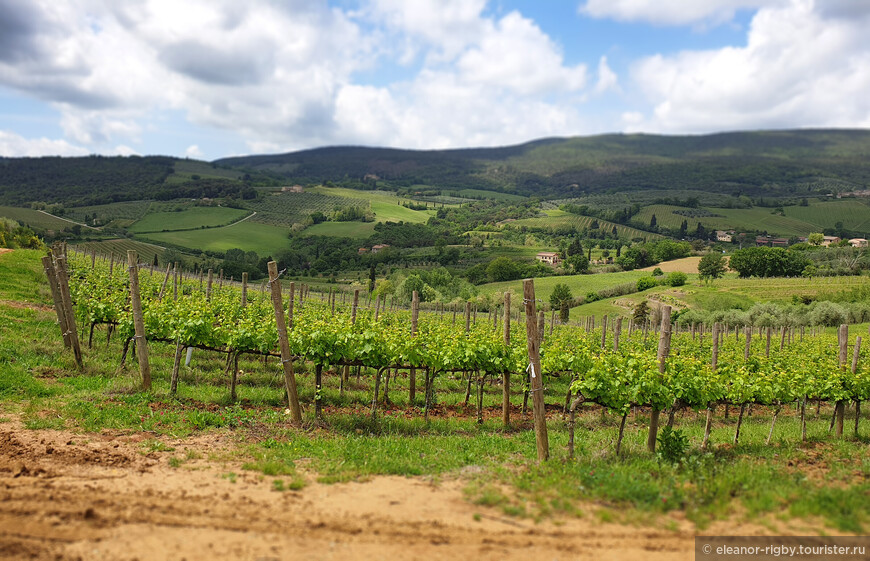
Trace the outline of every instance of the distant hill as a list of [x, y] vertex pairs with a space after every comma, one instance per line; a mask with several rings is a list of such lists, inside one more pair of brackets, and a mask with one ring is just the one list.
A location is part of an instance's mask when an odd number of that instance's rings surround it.
[[87, 157], [0, 158], [0, 204], [25, 205], [32, 202], [61, 203], [70, 206], [101, 205], [115, 202], [148, 199], [170, 199], [182, 197], [221, 197], [252, 198], [257, 195], [252, 186], [277, 184], [277, 180], [262, 173], [247, 173], [237, 170], [228, 170], [206, 162], [161, 156], [137, 157], [114, 157], [91, 156]]
[[469, 187], [548, 197], [565, 197], [614, 191], [684, 189], [753, 196], [781, 196], [867, 188], [870, 182], [870, 130], [793, 130], [783, 131], [738, 132], [696, 136], [668, 136], [637, 134], [617, 134], [586, 137], [544, 139], [512, 147], [422, 151], [357, 147], [330, 147], [283, 154], [227, 158], [216, 161], [220, 165], [273, 172], [298, 183], [331, 181], [336, 183], [401, 187], [420, 185], [451, 189]]
[[135, 200], [233, 196], [240, 199], [256, 197], [254, 187], [331, 182], [345, 187], [395, 190], [423, 186], [444, 190], [479, 189], [547, 198], [563, 198], [628, 191], [700, 191], [722, 195], [761, 197], [797, 197], [868, 188], [870, 184], [870, 130], [793, 130], [783, 131], [740, 132], [695, 136], [668, 136], [637, 134], [616, 134], [585, 137], [543, 139], [511, 147], [420, 151], [361, 147], [328, 147], [283, 154], [224, 158], [211, 163], [160, 156], [137, 157], [23, 158], [0, 158], [0, 204], [17, 205], [40, 202], [80, 206]]

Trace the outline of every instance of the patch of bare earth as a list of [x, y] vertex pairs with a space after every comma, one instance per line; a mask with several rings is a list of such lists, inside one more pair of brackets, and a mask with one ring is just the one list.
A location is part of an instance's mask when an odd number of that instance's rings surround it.
[[[302, 491], [274, 491], [273, 478], [241, 470], [229, 436], [207, 435], [181, 441], [164, 441], [176, 450], [149, 453], [145, 434], [104, 433], [83, 435], [62, 431], [28, 431], [16, 420], [0, 423], [0, 560], [141, 560], [277, 560], [292, 559], [355, 560], [554, 559], [693, 559], [694, 527], [675, 516], [670, 524], [678, 529], [648, 528], [598, 522], [595, 516], [537, 523], [530, 520], [506, 517], [498, 510], [473, 505], [463, 500], [463, 480], [447, 478], [438, 484], [424, 478], [378, 477], [366, 482], [324, 485], [311, 481]], [[742, 535], [764, 533], [763, 527], [719, 522], [707, 530], [709, 534]], [[189, 458], [178, 467], [170, 467], [169, 458]]]
[[693, 256], [660, 263], [656, 265], [640, 269], [642, 271], [652, 271], [657, 268], [660, 268], [664, 273], [675, 272], [683, 272], [689, 274], [698, 272], [698, 265], [702, 257]]

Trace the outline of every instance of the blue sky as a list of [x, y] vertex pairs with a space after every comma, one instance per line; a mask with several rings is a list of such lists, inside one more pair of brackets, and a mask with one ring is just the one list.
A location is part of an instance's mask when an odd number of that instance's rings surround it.
[[338, 144], [403, 147], [418, 149], [515, 144], [542, 137], [624, 132], [699, 134], [729, 130], [820, 127], [870, 128], [870, 0], [249, 0], [0, 0], [0, 156], [115, 154], [163, 154], [209, 159], [239, 154], [280, 152]]

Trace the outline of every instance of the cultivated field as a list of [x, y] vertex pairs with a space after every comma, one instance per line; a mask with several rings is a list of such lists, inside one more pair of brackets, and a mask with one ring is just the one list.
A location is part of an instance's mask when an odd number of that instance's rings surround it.
[[247, 251], [254, 251], [263, 256], [269, 255], [289, 246], [288, 233], [287, 229], [254, 222], [250, 219], [223, 227], [185, 231], [150, 233], [144, 236], [147, 240], [159, 243], [163, 242], [187, 248], [224, 252], [229, 249], [237, 248]]
[[0, 217], [8, 218], [26, 226], [34, 228], [59, 231], [69, 228], [75, 224], [73, 221], [64, 219], [42, 212], [35, 210], [23, 208], [4, 206], [0, 206]]
[[600, 229], [609, 232], [615, 227], [619, 236], [624, 239], [632, 239], [637, 238], [649, 240], [660, 239], [660, 235], [630, 227], [585, 216], [574, 215], [560, 210], [548, 210], [545, 217], [539, 217], [516, 220], [506, 224], [506, 228], [520, 228], [524, 226], [528, 227], [541, 228], [553, 230], [562, 227], [570, 226], [581, 230], [592, 227], [593, 222], [598, 222]]
[[198, 228], [212, 228], [229, 224], [250, 215], [252, 211], [214, 206], [190, 206], [179, 211], [150, 212], [127, 229], [133, 233], [146, 233], [197, 229]]

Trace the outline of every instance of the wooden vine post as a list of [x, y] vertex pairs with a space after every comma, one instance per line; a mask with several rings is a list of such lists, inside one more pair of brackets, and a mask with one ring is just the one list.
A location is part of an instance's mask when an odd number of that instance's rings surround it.
[[[857, 373], [857, 369], [860, 351], [861, 342], [862, 340], [861, 336], [857, 336], [854, 347], [851, 368], [853, 379]], [[855, 412], [854, 433], [857, 438], [859, 431], [860, 409], [861, 403], [861, 399], [855, 399]]]
[[[845, 372], [847, 367], [848, 351], [848, 324], [841, 324], [838, 330], [839, 360], [841, 370]], [[841, 399], [836, 402], [836, 436], [842, 439], [844, 430], [845, 401]]]
[[[417, 333], [419, 310], [419, 296], [416, 290], [412, 294], [411, 327], [411, 336], [412, 338], [416, 337]], [[409, 370], [409, 402], [412, 406], [415, 400], [416, 394], [416, 368], [412, 365]]]
[[[720, 323], [714, 323], [712, 327], [712, 344], [711, 367], [711, 371], [714, 375], [717, 369], [720, 337]], [[708, 403], [706, 414], [705, 430], [701, 448], [702, 450], [706, 450], [708, 445], [712, 425], [714, 409], [714, 404]]]
[[42, 262], [44, 269], [50, 288], [64, 344], [65, 348], [70, 348], [71, 345], [67, 320], [62, 298], [60, 294], [54, 265], [50, 256], [42, 257]]
[[536, 438], [538, 461], [546, 461], [549, 456], [549, 447], [544, 406], [542, 376], [539, 352], [539, 338], [537, 316], [535, 312], [535, 292], [533, 279], [524, 279], [523, 284], [523, 289], [526, 318], [527, 344], [530, 366], [531, 390], [533, 401], [534, 426]]
[[131, 303], [135, 334], [135, 341], [137, 357], [144, 391], [151, 391], [151, 375], [142, 309], [139, 286], [139, 270], [137, 253], [133, 250], [128, 250], [127, 254], [128, 260], [128, 268], [130, 280]]
[[[506, 369], [503, 375], [503, 396], [502, 419], [505, 427], [510, 427], [510, 422], [511, 405], [510, 402], [510, 372]], [[511, 300], [511, 296], [510, 292], [505, 292], [504, 297], [504, 302], [503, 339], [506, 347], [510, 347]]]
[[67, 259], [65, 255], [67, 251], [64, 249], [63, 253], [55, 259], [55, 272], [58, 284], [58, 289], [66, 320], [67, 332], [74, 355], [74, 358], [78, 369], [83, 371], [83, 362], [80, 344], [77, 332], [77, 328], [71, 300], [68, 277], [66, 266]]
[[[666, 367], [666, 361], [668, 357], [670, 349], [671, 331], [671, 306], [665, 304], [662, 308], [662, 313], [659, 336], [659, 340], [657, 358], [659, 365], [659, 372], [663, 374]], [[647, 445], [649, 452], [655, 452], [660, 412], [661, 411], [653, 406], [651, 413]]]
[[[345, 386], [348, 383], [349, 377], [350, 366], [346, 364], [343, 368], [340, 383], [340, 395], [344, 396]], [[359, 304], [359, 289], [355, 289], [354, 294], [351, 311], [351, 324], [354, 325], [355, 323], [357, 312], [357, 308]]]
[[275, 317], [281, 355], [281, 359], [285, 380], [285, 388], [287, 392], [292, 421], [297, 426], [302, 424], [302, 416], [298, 398], [295, 375], [293, 368], [292, 359], [287, 333], [287, 328], [285, 320], [282, 301], [281, 287], [276, 261], [271, 261], [267, 264], [269, 276], [269, 283], [271, 290], [271, 296]]

